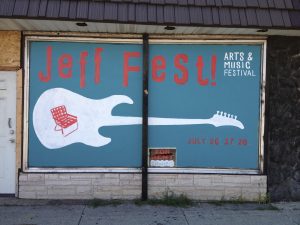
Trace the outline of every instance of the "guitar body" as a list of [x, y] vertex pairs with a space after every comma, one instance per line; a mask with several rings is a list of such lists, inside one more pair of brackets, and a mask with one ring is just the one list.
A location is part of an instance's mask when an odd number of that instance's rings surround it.
[[[54, 149], [59, 148], [78, 142], [95, 147], [99, 147], [110, 143], [111, 139], [103, 136], [99, 134], [98, 129], [103, 126], [116, 124], [118, 121], [113, 119], [111, 112], [114, 107], [122, 103], [133, 104], [133, 102], [129, 97], [122, 95], [115, 95], [99, 100], [90, 99], [62, 88], [54, 88], [46, 91], [40, 96], [34, 107], [33, 114], [33, 124], [36, 135], [42, 144], [49, 149]], [[78, 129], [72, 133], [66, 136], [62, 135], [62, 133], [54, 130], [57, 124], [55, 122], [51, 113], [51, 109], [60, 106], [66, 106], [67, 112], [77, 117], [78, 123]], [[138, 118], [131, 123], [141, 123], [141, 119]]]

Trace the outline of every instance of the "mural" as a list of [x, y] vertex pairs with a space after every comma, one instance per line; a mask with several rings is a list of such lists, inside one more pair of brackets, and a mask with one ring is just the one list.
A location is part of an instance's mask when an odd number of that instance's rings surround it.
[[[108, 126], [117, 126], [142, 124], [142, 117], [116, 116], [112, 116], [112, 109], [122, 103], [133, 104], [133, 100], [124, 95], [114, 95], [103, 99], [97, 100], [89, 99], [62, 88], [54, 88], [46, 91], [42, 94], [35, 105], [33, 112], [33, 122], [34, 130], [39, 140], [46, 148], [53, 149], [60, 148], [75, 143], [81, 143], [95, 147], [100, 147], [110, 143], [112, 139], [100, 135], [98, 131], [101, 127]], [[225, 126], [232, 126], [244, 129], [243, 124], [236, 119], [238, 117], [225, 112], [218, 112], [208, 119], [162, 118], [148, 117], [148, 125], [195, 125], [208, 124], [216, 127]], [[65, 104], [73, 112], [78, 116], [74, 116], [67, 113]], [[78, 119], [82, 125], [78, 129]], [[62, 105], [53, 108], [52, 107], [57, 105]], [[51, 121], [51, 116], [53, 117], [54, 121]], [[69, 135], [75, 131], [76, 133]], [[101, 151], [101, 148], [96, 149]]]
[[[138, 44], [115, 44], [49, 41], [31, 41], [29, 55], [30, 59], [29, 152], [29, 166], [35, 167], [141, 167], [142, 81], [142, 46]], [[259, 92], [261, 64], [261, 45], [227, 45], [151, 44], [150, 48], [149, 99], [149, 148], [176, 149], [176, 162], [176, 167], [200, 167], [256, 169], [258, 165]], [[165, 166], [175, 166], [173, 161]], [[158, 161], [154, 155], [152, 164]]]

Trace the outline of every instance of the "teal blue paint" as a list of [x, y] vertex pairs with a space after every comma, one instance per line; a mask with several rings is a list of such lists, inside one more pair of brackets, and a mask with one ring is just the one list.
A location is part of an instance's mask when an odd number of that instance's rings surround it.
[[[163, 82], [154, 82], [151, 78], [149, 86], [149, 115], [154, 116], [184, 118], [210, 118], [218, 110], [223, 111], [237, 115], [239, 120], [244, 124], [245, 128], [244, 130], [234, 127], [215, 127], [211, 125], [196, 125], [164, 127], [149, 127], [149, 147], [175, 147], [177, 150], [177, 167], [199, 167], [222, 168], [233, 168], [254, 169], [258, 169], [258, 143], [259, 139], [258, 135], [259, 123], [259, 102], [260, 96], [259, 92], [261, 63], [261, 45], [151, 45], [150, 50], [150, 56], [151, 60], [155, 55], [162, 55], [166, 60], [166, 80]], [[252, 52], [254, 57], [251, 66], [257, 77], [224, 77], [223, 73], [224, 69], [224, 56], [225, 52]], [[197, 82], [197, 69], [196, 67], [198, 54], [202, 56], [204, 61], [204, 66], [203, 77], [211, 79], [211, 55], [217, 55], [216, 81], [216, 86], [200, 86]], [[189, 61], [184, 65], [188, 68], [189, 74], [187, 83], [183, 85], [179, 85], [174, 82], [173, 74], [181, 72], [174, 67], [174, 56], [181, 53], [188, 55]], [[237, 140], [240, 138], [249, 140], [247, 146], [231, 145], [224, 145], [223, 143], [226, 137]], [[199, 139], [206, 138], [206, 144], [188, 144], [189, 140], [194, 137]], [[208, 144], [211, 138], [218, 138], [222, 142], [218, 145], [214, 145]], [[149, 71], [151, 76], [152, 70]]]
[[[103, 44], [81, 43], [49, 42], [32, 42], [30, 45], [30, 95], [29, 118], [29, 166], [34, 167], [94, 167], [98, 166], [109, 167], [139, 167], [141, 164], [141, 126], [102, 127], [100, 131], [104, 136], [112, 137], [112, 142], [108, 145], [100, 147], [93, 147], [78, 143], [74, 144], [58, 149], [48, 149], [43, 146], [38, 139], [34, 131], [32, 123], [32, 114], [34, 106], [41, 93], [50, 88], [61, 87], [92, 99], [100, 99], [117, 94], [130, 96], [134, 101], [134, 105], [122, 104], [116, 107], [113, 111], [113, 115], [122, 115], [141, 116], [142, 100], [142, 72], [130, 72], [128, 88], [123, 86], [123, 55], [125, 51], [131, 51], [141, 52], [142, 47], [140, 45], [130, 44], [126, 45], [122, 44]], [[57, 65], [55, 62], [62, 53], [67, 53], [73, 55], [73, 77], [68, 79], [59, 78]], [[46, 70], [46, 49], [50, 44], [53, 48], [53, 59], [52, 76], [50, 81], [46, 83], [39, 80], [37, 72]], [[94, 83], [94, 49], [99, 47], [103, 48], [101, 68], [101, 81], [98, 85]], [[88, 51], [86, 78], [86, 84], [85, 88], [80, 88], [79, 76], [80, 72], [79, 63], [79, 56], [81, 51]], [[142, 58], [130, 58], [130, 65], [138, 66], [142, 66]]]
[[[168, 45], [150, 45], [149, 98], [149, 117], [209, 119], [218, 110], [237, 115], [239, 120], [246, 126], [244, 130], [234, 127], [215, 127], [211, 125], [161, 126], [149, 126], [149, 147], [176, 147], [177, 167], [241, 168], [246, 169], [258, 169], [259, 117], [259, 109], [261, 69], [261, 45], [178, 45], [170, 44]], [[32, 123], [32, 114], [34, 105], [41, 94], [48, 89], [59, 87], [64, 88], [91, 99], [101, 99], [113, 95], [126, 95], [133, 99], [134, 105], [125, 104], [117, 106], [113, 111], [113, 115], [142, 117], [142, 46], [135, 44], [107, 44], [64, 42], [30, 42], [30, 75], [29, 134], [29, 166], [34, 167], [141, 167], [141, 125], [106, 127], [100, 128], [99, 133], [112, 138], [112, 142], [107, 145], [99, 147], [92, 147], [79, 143], [75, 143], [59, 149], [47, 149], [41, 144], [36, 135]], [[254, 77], [224, 77], [224, 52], [242, 52], [246, 54], [252, 53], [251, 69], [257, 75]], [[188, 70], [189, 74], [188, 81], [183, 85], [179, 85], [174, 82], [174, 73], [182, 74], [174, 65], [174, 56], [181, 53], [187, 54], [189, 63], [183, 64]], [[154, 82], [151, 77], [152, 69], [151, 64], [152, 58], [157, 55], [162, 55], [166, 60], [166, 79], [162, 82]], [[73, 58], [73, 77], [65, 79], [58, 76], [57, 58], [64, 53], [71, 54]], [[141, 58], [130, 58], [130, 66], [140, 66], [140, 72], [129, 72], [128, 88], [123, 86], [123, 55], [125, 51], [133, 52], [140, 52]], [[53, 59], [52, 76], [50, 82], [41, 82], [38, 77], [38, 71], [46, 71], [46, 49], [50, 44], [53, 48]], [[100, 84], [94, 84], [94, 49], [102, 47], [101, 80]], [[80, 71], [79, 61], [81, 51], [88, 51], [86, 70], [86, 86], [81, 89], [79, 77]], [[200, 54], [203, 58], [204, 65], [203, 78], [209, 78], [210, 82], [207, 86], [200, 86], [197, 81], [197, 58]], [[211, 55], [217, 55], [216, 80], [216, 86], [211, 86]], [[188, 144], [192, 138], [207, 140], [204, 144]], [[226, 137], [235, 139], [235, 143], [231, 145], [223, 145]], [[210, 138], [219, 138], [220, 145], [209, 145]], [[241, 146], [236, 143], [240, 138], [248, 141], [246, 146]]]

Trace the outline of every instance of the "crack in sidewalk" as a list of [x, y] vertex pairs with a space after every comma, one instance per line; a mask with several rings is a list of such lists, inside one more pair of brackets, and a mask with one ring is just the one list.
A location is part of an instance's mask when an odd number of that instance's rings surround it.
[[185, 220], [187, 224], [188, 225], [189, 225], [189, 223], [187, 219], [186, 215], [183, 209], [181, 209], [182, 212], [184, 216]]
[[86, 204], [82, 210], [79, 220], [77, 225], [80, 225], [82, 218], [84, 214], [85, 208], [86, 210], [87, 205]]

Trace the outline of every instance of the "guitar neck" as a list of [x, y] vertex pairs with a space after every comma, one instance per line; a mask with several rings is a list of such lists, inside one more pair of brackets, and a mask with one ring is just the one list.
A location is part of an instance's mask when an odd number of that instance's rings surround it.
[[149, 125], [196, 125], [207, 124], [211, 124], [211, 123], [210, 119], [193, 119], [175, 118], [165, 118], [149, 117], [148, 122]]
[[[238, 120], [235, 118], [218, 115], [214, 114], [212, 118], [206, 119], [199, 119], [177, 118], [171, 118], [149, 117], [148, 120], [148, 125], [153, 126], [160, 126], [167, 125], [165, 126], [180, 125], [201, 125], [203, 124], [212, 125], [216, 127], [223, 126], [232, 126], [237, 127], [241, 129], [244, 129], [244, 125]], [[103, 124], [101, 125], [112, 126], [129, 125], [133, 125], [142, 124], [142, 118], [140, 117], [132, 117], [116, 116], [112, 116], [110, 120], [105, 123], [107, 124]]]
[[[194, 119], [174, 118], [165, 118], [153, 117], [149, 117], [148, 120], [148, 125], [155, 126], [155, 125], [159, 126], [166, 125], [168, 126], [173, 125], [195, 125], [208, 124], [212, 124], [212, 123], [211, 119]], [[142, 124], [142, 118], [140, 117], [133, 117], [117, 116], [113, 116], [114, 120], [112, 121], [111, 122], [110, 126], [130, 125], [135, 125]]]

